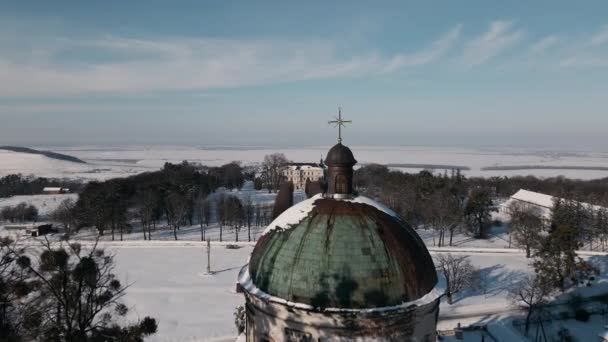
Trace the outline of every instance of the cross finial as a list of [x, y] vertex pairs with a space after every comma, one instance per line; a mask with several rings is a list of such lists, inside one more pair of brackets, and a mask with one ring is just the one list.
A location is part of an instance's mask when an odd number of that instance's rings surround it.
[[343, 120], [341, 114], [341, 107], [339, 107], [338, 110], [338, 115], [335, 120], [327, 122], [329, 123], [327, 124], [334, 124], [334, 127], [338, 127], [338, 134], [339, 132], [338, 139], [338, 143], [342, 143], [342, 138], [341, 134], [342, 128], [343, 127], [348, 123], [352, 123], [352, 121], [350, 120]]

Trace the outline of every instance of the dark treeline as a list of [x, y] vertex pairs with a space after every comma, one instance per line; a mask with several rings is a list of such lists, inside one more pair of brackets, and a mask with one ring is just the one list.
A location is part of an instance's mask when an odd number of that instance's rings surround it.
[[[383, 202], [416, 228], [431, 227], [439, 232], [438, 245], [451, 244], [454, 232], [465, 227], [475, 238], [483, 238], [487, 236], [487, 229], [491, 224], [491, 213], [496, 210], [493, 199], [509, 197], [520, 189], [524, 189], [598, 205], [608, 206], [608, 178], [588, 181], [566, 179], [562, 177], [543, 179], [530, 176], [519, 177], [466, 178], [457, 170], [435, 174], [425, 171], [415, 174], [411, 174], [393, 171], [382, 165], [367, 165], [355, 171], [355, 185], [359, 192]], [[450, 241], [445, 241], [447, 235]]]
[[513, 177], [472, 178], [467, 181], [471, 184], [486, 187], [492, 190], [493, 194], [497, 197], [509, 197], [519, 190], [522, 189], [538, 192], [562, 198], [568, 198], [587, 203], [598, 205], [608, 206], [608, 178], [589, 180], [584, 180], [570, 179], [563, 177], [556, 177], [541, 179], [531, 176], [516, 176]]
[[[114, 240], [116, 234], [120, 234], [121, 240], [123, 234], [131, 229], [129, 222], [136, 219], [141, 223], [144, 239], [151, 239], [151, 235], [158, 222], [162, 220], [171, 228], [176, 240], [178, 230], [185, 224], [193, 225], [197, 216], [201, 224], [201, 230], [209, 223], [211, 203], [206, 199], [208, 195], [220, 187], [224, 187], [230, 190], [240, 188], [245, 180], [245, 173], [239, 163], [234, 162], [218, 167], [206, 167], [185, 162], [178, 164], [166, 163], [161, 170], [132, 176], [127, 178], [112, 179], [104, 182], [90, 182], [83, 189], [73, 210], [78, 227], [94, 226], [101, 236], [109, 232]], [[204, 239], [204, 231], [200, 235]]]
[[26, 222], [36, 221], [38, 218], [38, 210], [35, 206], [22, 202], [15, 206], [6, 206], [0, 210], [0, 219], [11, 222], [12, 223], [17, 222], [21, 223]]
[[79, 192], [84, 187], [83, 183], [77, 180], [63, 179], [53, 179], [40, 177], [26, 176], [18, 174], [13, 174], [0, 178], [0, 198], [18, 195], [32, 195], [41, 194], [45, 187], [56, 187], [69, 188], [71, 192]]

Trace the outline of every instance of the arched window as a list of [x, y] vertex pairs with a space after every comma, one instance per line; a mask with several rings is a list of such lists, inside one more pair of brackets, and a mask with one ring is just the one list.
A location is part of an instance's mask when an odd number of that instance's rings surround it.
[[348, 182], [346, 176], [342, 174], [337, 174], [335, 180], [335, 192], [338, 193], [344, 193], [342, 194], [348, 193]]

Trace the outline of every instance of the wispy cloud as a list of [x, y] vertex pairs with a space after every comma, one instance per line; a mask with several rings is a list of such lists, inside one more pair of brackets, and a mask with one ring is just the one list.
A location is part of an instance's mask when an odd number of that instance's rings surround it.
[[600, 31], [593, 35], [590, 40], [590, 44], [593, 46], [600, 46], [605, 44], [608, 43], [608, 25], [604, 25], [600, 30]]
[[465, 46], [463, 54], [463, 60], [466, 65], [473, 66], [480, 65], [497, 56], [521, 41], [524, 35], [523, 30], [514, 30], [512, 21], [493, 21], [486, 32], [468, 42]]
[[535, 55], [543, 53], [547, 50], [556, 46], [560, 41], [560, 40], [557, 36], [553, 35], [549, 35], [541, 39], [535, 43], [530, 47], [530, 52]]
[[558, 62], [560, 67], [570, 67], [597, 68], [601, 68], [608, 67], [608, 57], [593, 55], [577, 55], [573, 56], [567, 57]]
[[330, 40], [224, 39], [173, 37], [138, 38], [115, 36], [83, 37], [76, 39], [48, 33], [42, 37], [23, 40], [18, 34], [0, 30], [0, 97], [17, 96], [62, 95], [102, 92], [141, 92], [161, 90], [217, 89], [321, 79], [391, 74], [403, 69], [417, 68], [434, 63], [455, 62], [445, 64], [471, 67], [487, 63], [511, 51], [509, 65], [522, 68], [532, 65], [551, 68], [570, 67], [604, 67], [608, 64], [603, 45], [608, 43], [608, 24], [596, 32], [576, 39], [550, 34], [528, 43], [524, 42], [525, 31], [507, 19], [490, 22], [487, 30], [465, 39], [462, 25], [455, 25], [435, 39], [422, 44], [420, 49], [401, 53], [389, 54], [373, 47], [365, 50], [350, 51], [337, 47], [345, 45]]
[[456, 43], [462, 29], [462, 25], [458, 25], [421, 50], [407, 54], [385, 55], [373, 50], [350, 54], [340, 51], [334, 42], [326, 40], [310, 41], [214, 39], [200, 38], [192, 39], [180, 37], [139, 39], [111, 36], [99, 37], [88, 39], [72, 39], [61, 37], [52, 37], [37, 44], [32, 43], [32, 48], [12, 49], [9, 43], [0, 48], [0, 96], [73, 94], [91, 92], [114, 92], [135, 91], [226, 88], [304, 80], [332, 78], [394, 72], [402, 68], [424, 65], [438, 60]]
[[423, 50], [409, 55], [399, 55], [394, 57], [385, 67], [384, 71], [389, 72], [405, 67], [409, 67], [427, 64], [435, 61], [445, 55], [448, 50], [453, 47], [461, 35], [462, 25], [459, 24], [447, 32]]
[[[0, 95], [75, 93], [95, 91], [134, 91], [160, 89], [223, 88], [257, 84], [349, 75], [365, 72], [378, 67], [381, 62], [375, 54], [347, 57], [339, 57], [331, 42], [313, 42], [295, 43], [283, 41], [253, 41], [198, 39], [161, 39], [153, 40], [130, 39], [118, 37], [87, 41], [63, 40], [38, 55], [46, 57], [25, 62], [0, 57], [0, 74], [3, 81], [0, 85]], [[91, 62], [88, 58], [78, 59], [72, 55], [106, 56], [104, 60]], [[71, 60], [71, 64], [62, 59]]]

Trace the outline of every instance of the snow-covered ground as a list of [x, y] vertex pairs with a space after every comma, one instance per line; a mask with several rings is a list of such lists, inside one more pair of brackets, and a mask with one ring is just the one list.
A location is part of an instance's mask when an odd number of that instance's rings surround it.
[[[115, 251], [117, 260], [117, 271], [121, 279], [133, 284], [126, 295], [127, 304], [136, 308], [130, 315], [133, 320], [150, 314], [159, 320], [159, 333], [150, 341], [233, 341], [236, 336], [232, 315], [235, 306], [243, 303], [243, 296], [235, 293], [235, 285], [238, 271], [246, 262], [253, 247], [244, 245], [239, 249], [228, 249], [223, 245], [213, 244], [211, 250], [212, 270], [216, 272], [213, 276], [204, 275], [206, 264], [205, 245], [201, 243], [160, 242], [151, 247], [142, 242], [123, 246], [118, 243], [110, 244], [106, 247]], [[441, 303], [439, 330], [453, 329], [457, 323], [468, 324], [490, 322], [498, 316], [518, 315], [517, 309], [507, 298], [507, 289], [515, 285], [526, 273], [531, 272], [528, 259], [521, 253], [471, 253], [465, 251], [455, 254], [468, 255], [472, 264], [481, 270], [482, 275], [479, 288], [456, 298], [453, 305]], [[602, 268], [602, 274], [598, 284], [591, 288], [582, 288], [575, 290], [587, 295], [600, 293], [607, 290], [606, 268], [608, 256], [594, 256], [589, 259]]]
[[240, 249], [227, 249], [223, 246], [214, 245], [211, 250], [212, 271], [217, 273], [211, 276], [205, 275], [206, 267], [206, 251], [204, 245], [193, 247], [167, 247], [139, 248], [135, 247], [115, 248], [117, 263], [116, 271], [122, 280], [132, 284], [125, 298], [127, 305], [134, 308], [130, 314], [131, 319], [142, 318], [147, 315], [154, 317], [159, 321], [159, 332], [148, 341], [192, 342], [197, 341], [234, 341], [236, 337], [233, 312], [236, 306], [243, 304], [243, 296], [235, 292], [237, 275], [240, 268], [245, 264], [252, 247], [244, 247]]
[[[107, 179], [161, 168], [166, 161], [176, 163], [186, 160], [212, 166], [216, 166], [233, 161], [241, 161], [246, 164], [255, 164], [261, 162], [266, 154], [277, 152], [283, 153], [291, 160], [302, 162], [318, 161], [321, 155], [325, 154], [331, 146], [323, 146], [299, 148], [251, 147], [208, 147], [204, 148], [179, 146], [128, 146], [108, 147], [90, 146], [56, 147], [41, 146], [36, 148], [67, 154], [85, 160], [88, 164], [73, 163], [50, 159], [44, 156], [0, 151], [0, 175], [12, 173], [33, 174], [50, 177], [63, 177], [93, 179]], [[418, 172], [421, 165], [443, 165], [467, 168], [463, 173], [470, 176], [495, 176], [534, 175], [544, 177], [561, 175], [571, 178], [586, 179], [608, 177], [608, 170], [529, 169], [517, 170], [481, 170], [486, 167], [518, 167], [527, 166], [560, 167], [601, 167], [608, 168], [608, 151], [564, 151], [518, 148], [491, 148], [429, 147], [403, 146], [351, 146], [360, 164], [371, 163], [394, 164], [393, 168], [409, 172]]]

